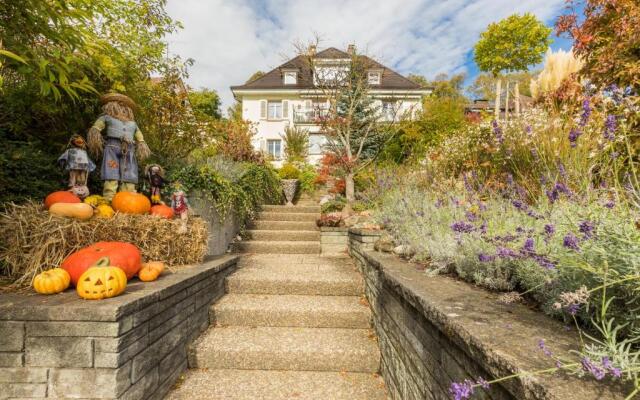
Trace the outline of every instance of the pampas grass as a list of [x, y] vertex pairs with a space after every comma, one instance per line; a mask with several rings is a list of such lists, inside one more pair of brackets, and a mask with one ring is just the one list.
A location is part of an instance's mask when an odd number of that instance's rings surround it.
[[532, 79], [530, 85], [531, 93], [535, 100], [548, 93], [555, 92], [567, 78], [581, 70], [584, 64], [581, 60], [574, 55], [572, 50], [565, 51], [559, 50], [556, 52], [549, 50], [546, 55], [544, 68], [537, 79]]
[[203, 260], [207, 247], [207, 230], [204, 221], [199, 218], [189, 218], [188, 234], [177, 234], [180, 220], [168, 220], [147, 215], [131, 215], [118, 213], [111, 219], [92, 218], [89, 222], [54, 216], [43, 210], [40, 204], [32, 202], [21, 205], [7, 204], [4, 212], [0, 214], [0, 265], [11, 282], [10, 288], [18, 288], [30, 285], [35, 275], [45, 270], [59, 266], [66, 257], [79, 249], [100, 241], [119, 241], [131, 243], [139, 247], [145, 260], [161, 260], [171, 266], [199, 263]]

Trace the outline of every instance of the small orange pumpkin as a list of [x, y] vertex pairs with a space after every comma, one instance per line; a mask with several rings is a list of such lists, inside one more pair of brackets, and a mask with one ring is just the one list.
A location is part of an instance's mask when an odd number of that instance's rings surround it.
[[45, 199], [44, 204], [46, 209], [49, 209], [53, 204], [58, 203], [80, 203], [82, 202], [80, 198], [74, 194], [68, 191], [57, 191], [48, 195]]
[[174, 213], [172, 208], [165, 205], [155, 205], [151, 207], [150, 214], [154, 216], [157, 216], [162, 218], [171, 219], [174, 217]]
[[119, 192], [112, 198], [112, 206], [114, 210], [125, 213], [132, 214], [147, 214], [151, 208], [150, 200], [145, 196], [141, 194], [133, 192]]
[[138, 273], [139, 280], [146, 282], [155, 280], [160, 276], [163, 271], [165, 267], [163, 262], [159, 261], [154, 261], [142, 264], [142, 267]]

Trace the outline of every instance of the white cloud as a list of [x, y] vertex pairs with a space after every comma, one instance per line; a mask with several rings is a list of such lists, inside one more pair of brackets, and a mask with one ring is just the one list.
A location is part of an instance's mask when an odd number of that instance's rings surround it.
[[188, 83], [192, 86], [214, 88], [220, 93], [225, 107], [233, 102], [229, 86], [243, 83], [256, 70], [268, 71], [283, 62], [283, 55], [295, 56], [292, 42], [310, 40], [316, 31], [324, 39], [322, 46], [344, 48], [352, 42], [383, 63], [405, 74], [417, 73], [430, 77], [442, 72], [450, 73], [465, 71], [467, 56], [480, 34], [490, 22], [499, 20], [513, 13], [532, 12], [544, 21], [551, 22], [563, 7], [564, 0], [520, 0], [515, 4], [510, 0], [240, 0], [168, 0], [168, 10], [171, 16], [184, 24], [184, 29], [168, 39], [171, 52], [195, 60]]

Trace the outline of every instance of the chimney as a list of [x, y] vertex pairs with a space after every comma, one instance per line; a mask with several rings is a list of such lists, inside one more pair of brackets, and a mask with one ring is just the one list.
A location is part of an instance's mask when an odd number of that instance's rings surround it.
[[313, 56], [314, 55], [316, 54], [317, 47], [314, 43], [313, 45], [309, 45], [308, 51], [309, 55]]
[[355, 46], [355, 44], [349, 44], [347, 48], [347, 53], [351, 55], [355, 55], [356, 51]]

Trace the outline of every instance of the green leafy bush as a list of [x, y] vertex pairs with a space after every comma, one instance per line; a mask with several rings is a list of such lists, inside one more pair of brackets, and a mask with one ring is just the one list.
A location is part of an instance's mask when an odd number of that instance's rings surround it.
[[333, 199], [321, 205], [321, 212], [324, 214], [335, 212], [342, 211], [346, 205], [346, 199], [342, 196], [337, 196]]
[[301, 174], [300, 170], [294, 165], [290, 163], [286, 163], [279, 169], [278, 174], [281, 179], [299, 179]]
[[303, 193], [313, 193], [316, 189], [317, 185], [316, 181], [318, 176], [318, 174], [315, 167], [307, 164], [302, 167], [299, 179], [300, 181], [300, 191]]

